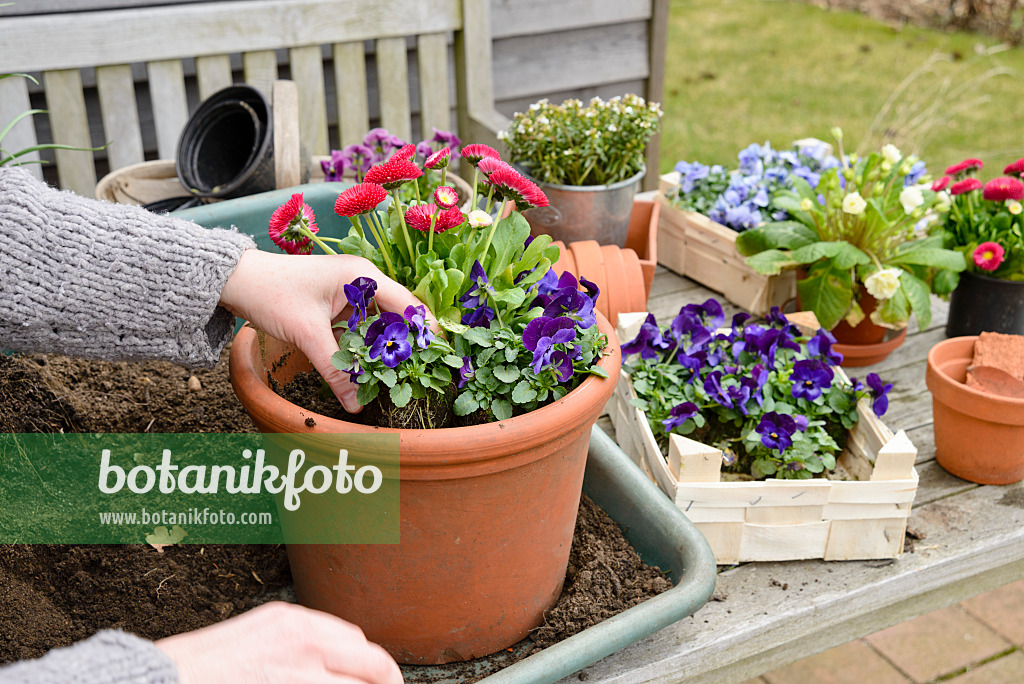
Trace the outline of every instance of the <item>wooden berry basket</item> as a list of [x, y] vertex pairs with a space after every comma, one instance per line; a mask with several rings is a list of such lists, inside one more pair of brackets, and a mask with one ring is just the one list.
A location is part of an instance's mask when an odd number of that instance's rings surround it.
[[[914, 467], [917, 450], [902, 430], [894, 435], [873, 412], [865, 399], [857, 406], [860, 419], [850, 434], [846, 448], [837, 460], [839, 469], [852, 479], [770, 480], [747, 482], [724, 482], [720, 480], [721, 452], [715, 448], [678, 435], [671, 435], [668, 459], [663, 456], [644, 413], [630, 403], [636, 396], [628, 375], [622, 371], [616, 391], [607, 407], [620, 447], [649, 475], [708, 539], [718, 564], [822, 558], [828, 560], [886, 559], [901, 556], [908, 518], [918, 485], [918, 475]], [[631, 340], [647, 313], [621, 315], [618, 329], [620, 340]]]
[[660, 176], [658, 200], [662, 205], [658, 227], [658, 239], [660, 243], [659, 262], [671, 270], [694, 280], [724, 295], [729, 301], [757, 315], [764, 315], [774, 306], [781, 307], [796, 296], [796, 278], [794, 270], [774, 276], [761, 275], [746, 264], [745, 258], [737, 252], [735, 244], [738, 233], [698, 213], [685, 211], [674, 206], [666, 196], [679, 185], [679, 173], [673, 172]]

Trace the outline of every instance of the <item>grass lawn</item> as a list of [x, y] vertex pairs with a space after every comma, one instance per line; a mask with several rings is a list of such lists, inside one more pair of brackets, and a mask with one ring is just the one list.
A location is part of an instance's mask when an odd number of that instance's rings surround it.
[[[966, 157], [977, 156], [985, 161], [983, 180], [999, 174], [1006, 164], [1024, 155], [1024, 48], [1015, 48], [980, 57], [978, 52], [995, 46], [995, 40], [972, 34], [939, 32], [907, 26], [899, 30], [856, 13], [826, 11], [810, 4], [783, 0], [673, 0], [670, 11], [661, 146], [661, 172], [669, 171], [679, 159], [735, 166], [737, 152], [750, 143], [769, 140], [777, 147], [786, 147], [791, 140], [812, 136], [831, 141], [829, 129], [837, 124], [845, 130], [847, 151], [863, 142], [876, 148], [884, 142], [885, 128], [905, 153], [919, 153], [933, 175]], [[935, 54], [947, 56], [931, 74], [915, 79], [908, 93], [882, 122], [881, 130], [868, 137], [873, 120], [900, 83]], [[908, 130], [903, 123], [916, 114], [931, 123], [930, 130]], [[973, 83], [971, 79], [994, 68], [1011, 72]], [[966, 83], [964, 92], [954, 94], [953, 89]], [[958, 107], [962, 110], [949, 120], [948, 114]]]

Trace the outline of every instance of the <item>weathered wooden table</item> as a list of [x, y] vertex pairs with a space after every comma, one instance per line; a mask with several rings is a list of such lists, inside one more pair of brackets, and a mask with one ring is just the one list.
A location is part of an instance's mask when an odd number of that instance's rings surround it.
[[[934, 460], [931, 397], [925, 385], [926, 355], [931, 346], [943, 339], [947, 305], [933, 298], [933, 322], [923, 332], [912, 323], [906, 342], [881, 364], [851, 373], [858, 376], [873, 370], [895, 385], [884, 421], [895, 430], [904, 428], [918, 449], [917, 467], [920, 483], [908, 528], [923, 538], [909, 544], [898, 560], [833, 562], [815, 561], [749, 563], [720, 570], [715, 599], [695, 614], [585, 669], [587, 682], [687, 682], [705, 684], [727, 684], [742, 681], [788, 663], [1024, 577], [1024, 485], [978, 486], [950, 475]], [[703, 301], [714, 293], [659, 266], [648, 306], [661, 323], [675, 315], [683, 304]], [[564, 681], [580, 681], [584, 676], [576, 674]], [[612, 430], [605, 417], [601, 427]], [[736, 310], [725, 307], [728, 317]]]

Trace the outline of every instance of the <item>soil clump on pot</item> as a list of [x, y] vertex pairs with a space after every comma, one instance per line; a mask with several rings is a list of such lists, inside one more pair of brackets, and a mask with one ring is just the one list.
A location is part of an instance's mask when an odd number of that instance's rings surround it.
[[[295, 600], [284, 546], [237, 545], [169, 546], [160, 553], [148, 545], [105, 546], [0, 545], [0, 621], [6, 639], [0, 640], [0, 664], [40, 656], [50, 649], [73, 644], [102, 629], [117, 628], [152, 640], [207, 626], [274, 599]], [[0, 356], [0, 421], [7, 432], [253, 432], [255, 428], [230, 389], [226, 352], [213, 370], [191, 370], [163, 362], [121, 363], [75, 359], [58, 355]], [[671, 587], [671, 583], [657, 570], [643, 565], [615, 523], [586, 499], [581, 503], [563, 595], [533, 638], [516, 646], [492, 672], [599, 622]], [[316, 400], [315, 412], [360, 421], [360, 414], [349, 415], [332, 396]], [[321, 378], [311, 372], [305, 379], [288, 387], [317, 398]], [[469, 664], [446, 665], [455, 672]], [[486, 676], [473, 668], [476, 679]]]

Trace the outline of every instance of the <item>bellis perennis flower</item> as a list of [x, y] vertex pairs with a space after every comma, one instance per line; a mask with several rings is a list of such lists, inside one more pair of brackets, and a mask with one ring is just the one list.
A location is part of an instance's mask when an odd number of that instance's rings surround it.
[[317, 233], [318, 230], [312, 208], [303, 202], [303, 197], [301, 193], [293, 194], [288, 201], [275, 210], [270, 219], [268, 231], [270, 237], [277, 246], [290, 254], [310, 254], [312, 249], [311, 235]]

